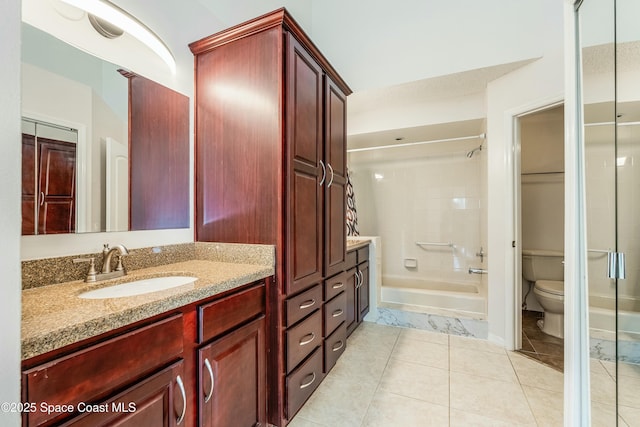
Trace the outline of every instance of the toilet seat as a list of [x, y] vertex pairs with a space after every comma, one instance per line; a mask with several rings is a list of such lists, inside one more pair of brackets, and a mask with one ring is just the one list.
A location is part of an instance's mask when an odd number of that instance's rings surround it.
[[539, 280], [535, 282], [535, 286], [539, 291], [551, 294], [560, 296], [564, 296], [564, 282], [562, 281], [543, 280]]

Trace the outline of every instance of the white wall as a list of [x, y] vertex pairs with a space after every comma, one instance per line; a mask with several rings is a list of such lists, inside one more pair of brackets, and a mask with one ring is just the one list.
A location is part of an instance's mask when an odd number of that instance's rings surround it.
[[[400, 129], [426, 125], [454, 122], [477, 119], [485, 117], [485, 92], [474, 93], [463, 96], [440, 99], [434, 101], [424, 100], [416, 102], [408, 102], [404, 100], [397, 102], [386, 101], [381, 99], [366, 109], [359, 107], [357, 113], [350, 113], [348, 117], [348, 135], [374, 132], [392, 129]], [[359, 93], [355, 93], [349, 97], [350, 105], [358, 102]], [[456, 136], [467, 136], [465, 135], [452, 135]]]
[[[515, 312], [520, 303], [515, 287], [515, 276], [514, 267], [517, 250], [512, 247], [512, 242], [518, 240], [514, 228], [514, 184], [513, 117], [562, 100], [563, 94], [563, 54], [562, 43], [558, 42], [558, 49], [549, 53], [539, 60], [490, 83], [487, 92], [487, 127], [488, 141], [487, 145], [488, 167], [488, 277], [489, 296], [488, 301], [489, 340], [503, 344], [509, 348], [513, 345], [515, 326]], [[557, 2], [557, 15], [562, 18], [562, 2]], [[561, 30], [558, 39], [562, 40]]]
[[[20, 402], [20, 326], [21, 304], [20, 247], [21, 213], [20, 208], [21, 175], [20, 170], [21, 145], [20, 139], [20, 3], [12, 0], [0, 0], [0, 10], [2, 10], [3, 22], [0, 26], [0, 56], [4, 62], [0, 72], [0, 126], [2, 153], [0, 157], [0, 205], [3, 206], [0, 216], [0, 234], [2, 243], [0, 247], [0, 272], [2, 272], [2, 298], [0, 298], [0, 341], [2, 347], [0, 357], [0, 402]], [[20, 414], [0, 411], [0, 426], [20, 426]]]
[[[385, 159], [372, 162], [367, 161], [366, 153], [351, 153], [349, 163], [353, 175], [360, 230], [363, 235], [380, 235], [385, 247], [382, 256], [382, 266], [383, 276], [396, 276], [418, 279], [480, 284], [480, 275], [468, 275], [468, 267], [480, 265], [480, 259], [475, 255], [483, 244], [480, 239], [483, 233], [482, 208], [485, 204], [481, 175], [484, 160], [483, 153], [477, 153], [471, 158], [466, 158], [466, 153], [481, 143], [477, 141], [456, 142], [400, 148], [385, 151]], [[416, 245], [416, 241], [453, 243], [455, 248], [431, 246], [423, 247]], [[416, 259], [417, 268], [407, 268], [404, 264], [405, 259]]]

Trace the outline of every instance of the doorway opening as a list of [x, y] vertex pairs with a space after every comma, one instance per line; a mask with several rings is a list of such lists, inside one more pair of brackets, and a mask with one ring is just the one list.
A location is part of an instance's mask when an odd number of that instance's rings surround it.
[[520, 306], [515, 308], [519, 314], [519, 345], [515, 347], [519, 352], [562, 372], [564, 365], [564, 276], [563, 267], [564, 245], [564, 104], [554, 104], [517, 116], [515, 121], [517, 158], [515, 174], [516, 188], [517, 235], [520, 243], [516, 259], [516, 271], [515, 284]]

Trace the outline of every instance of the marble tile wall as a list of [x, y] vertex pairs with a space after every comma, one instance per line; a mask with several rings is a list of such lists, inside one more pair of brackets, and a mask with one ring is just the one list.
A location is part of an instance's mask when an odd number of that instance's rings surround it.
[[371, 321], [381, 325], [396, 326], [407, 328], [419, 329], [424, 331], [446, 333], [446, 334], [471, 337], [485, 339], [488, 337], [488, 321], [460, 318], [455, 318], [424, 313], [406, 311], [382, 307], [378, 307], [376, 316], [370, 319]]

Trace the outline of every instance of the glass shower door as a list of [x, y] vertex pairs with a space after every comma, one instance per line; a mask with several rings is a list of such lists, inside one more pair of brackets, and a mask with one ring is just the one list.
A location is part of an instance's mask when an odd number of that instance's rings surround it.
[[639, 425], [640, 413], [640, 265], [640, 149], [640, 27], [636, 24], [640, 16], [640, 3], [635, 0], [586, 0], [580, 5], [579, 12], [584, 122], [585, 175], [588, 261], [589, 337], [591, 363], [591, 411], [592, 425], [621, 426]]
[[638, 425], [640, 412], [640, 196], [640, 27], [640, 3], [636, 0], [616, 0], [616, 139], [617, 249], [619, 253], [623, 253], [625, 257], [625, 266], [624, 277], [617, 280], [616, 287], [617, 317], [617, 403], [619, 425]]

